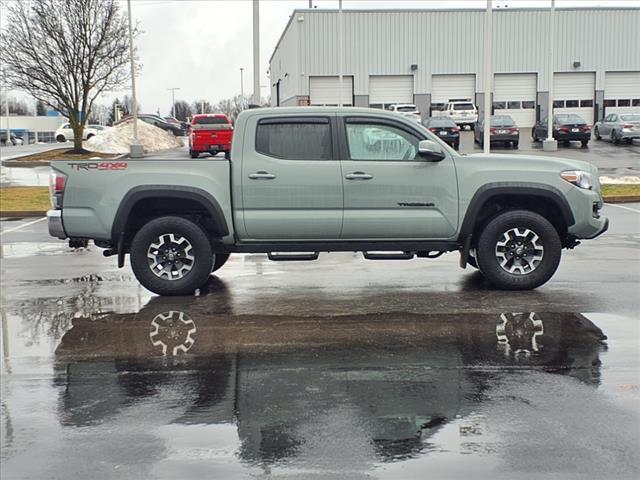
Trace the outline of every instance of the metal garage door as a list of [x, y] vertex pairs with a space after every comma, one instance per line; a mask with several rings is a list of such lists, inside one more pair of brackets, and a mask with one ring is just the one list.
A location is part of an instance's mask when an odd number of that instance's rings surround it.
[[436, 108], [446, 103], [451, 99], [469, 99], [475, 103], [475, 74], [466, 74], [462, 75], [432, 75], [431, 102], [432, 108]]
[[493, 105], [495, 115], [510, 115], [519, 127], [530, 127], [535, 124], [536, 116], [536, 108], [537, 76], [534, 72], [533, 74], [496, 74], [494, 77], [494, 98]]
[[386, 105], [398, 103], [413, 103], [414, 85], [414, 79], [413, 75], [387, 75], [373, 76], [369, 76], [369, 102], [370, 106], [385, 108]]
[[579, 115], [589, 124], [593, 124], [594, 114], [595, 73], [572, 73], [554, 73], [553, 85], [554, 113], [574, 113]]
[[[340, 93], [340, 82], [338, 76], [310, 76], [309, 80], [310, 104], [318, 106], [335, 106], [339, 105]], [[343, 76], [343, 81], [342, 104], [346, 106], [353, 106], [353, 76]]]
[[605, 79], [604, 104], [606, 114], [613, 113], [640, 112], [640, 72], [605, 72]]

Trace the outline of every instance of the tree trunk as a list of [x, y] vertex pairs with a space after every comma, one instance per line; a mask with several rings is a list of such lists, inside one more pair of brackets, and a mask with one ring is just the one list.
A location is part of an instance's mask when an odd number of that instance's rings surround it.
[[82, 153], [83, 147], [82, 149], [83, 133], [84, 128], [80, 125], [74, 125], [76, 126], [72, 126], [72, 127], [74, 134], [74, 145], [73, 152], [76, 153]]

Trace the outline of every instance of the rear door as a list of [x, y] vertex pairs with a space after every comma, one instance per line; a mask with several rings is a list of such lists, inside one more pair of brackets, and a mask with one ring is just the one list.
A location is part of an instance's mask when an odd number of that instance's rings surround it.
[[256, 133], [245, 137], [242, 165], [242, 210], [247, 240], [295, 240], [338, 239], [342, 225], [343, 192], [340, 163], [334, 156], [335, 144], [335, 115], [331, 114], [315, 115], [282, 115], [267, 117], [254, 117], [249, 120], [245, 131]]
[[427, 132], [390, 119], [371, 116], [340, 117], [342, 169], [344, 189], [344, 217], [342, 233], [342, 239], [446, 239], [454, 235], [458, 219], [458, 189], [453, 158], [449, 154], [440, 162], [427, 162], [418, 155], [418, 144], [420, 140], [429, 138]]

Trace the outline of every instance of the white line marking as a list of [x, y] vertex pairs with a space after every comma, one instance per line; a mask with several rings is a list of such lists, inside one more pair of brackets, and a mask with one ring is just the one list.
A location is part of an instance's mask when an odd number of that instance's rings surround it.
[[640, 210], [635, 209], [617, 204], [605, 203], [605, 205], [619, 208], [631, 211], [636, 213], [640, 213]]
[[37, 223], [42, 221], [46, 219], [48, 217], [43, 217], [38, 219], [16, 227], [0, 232], [0, 236], [5, 235], [3, 234], [11, 233], [26, 227]]

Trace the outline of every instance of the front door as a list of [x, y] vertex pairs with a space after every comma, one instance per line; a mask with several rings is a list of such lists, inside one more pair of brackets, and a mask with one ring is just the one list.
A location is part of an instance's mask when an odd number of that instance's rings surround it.
[[400, 122], [374, 117], [359, 116], [355, 117], [345, 117], [341, 123], [345, 133], [347, 150], [342, 161], [342, 169], [344, 189], [344, 214], [342, 239], [447, 239], [455, 234], [458, 221], [458, 189], [454, 163], [450, 151], [441, 162], [428, 162], [418, 155], [418, 142], [423, 139], [431, 139], [427, 132], [420, 133]]
[[298, 116], [274, 115], [273, 117], [261, 118], [255, 126], [255, 130], [248, 124], [246, 131], [256, 131], [255, 138], [246, 138], [241, 168], [242, 210], [245, 233], [243, 240], [292, 240], [339, 239], [342, 222], [343, 195], [340, 162], [333, 156], [335, 121], [335, 115]]

